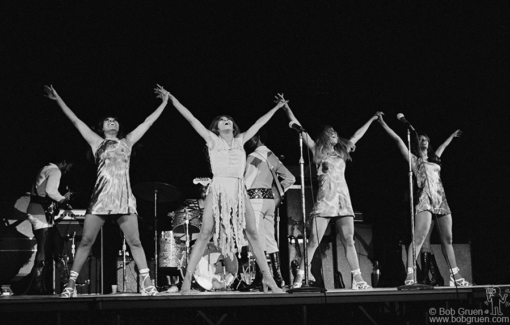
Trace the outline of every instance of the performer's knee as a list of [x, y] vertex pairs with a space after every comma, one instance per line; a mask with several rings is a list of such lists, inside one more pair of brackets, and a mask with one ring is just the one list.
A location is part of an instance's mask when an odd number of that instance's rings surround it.
[[128, 244], [131, 248], [138, 248], [142, 246], [141, 242], [139, 238], [129, 238], [131, 239], [126, 238], [126, 240]]
[[343, 244], [347, 247], [354, 247], [355, 242], [354, 241], [354, 236], [351, 234], [343, 237]]
[[81, 239], [80, 243], [80, 247], [89, 247], [93, 245], [95, 240], [94, 239], [94, 238], [87, 236], [83, 236]]
[[445, 245], [452, 245], [453, 243], [453, 238], [452, 234], [445, 234], [443, 238], [443, 241]]

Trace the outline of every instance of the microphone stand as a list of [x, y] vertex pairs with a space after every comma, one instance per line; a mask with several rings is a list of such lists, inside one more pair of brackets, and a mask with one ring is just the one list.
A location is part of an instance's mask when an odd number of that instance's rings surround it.
[[425, 290], [434, 289], [434, 287], [430, 285], [420, 284], [418, 283], [416, 278], [417, 270], [416, 262], [417, 256], [415, 240], [415, 224], [413, 188], [412, 170], [411, 149], [411, 141], [410, 130], [411, 129], [407, 128], [408, 152], [408, 172], [409, 182], [410, 204], [411, 225], [412, 233], [412, 240], [410, 249], [412, 249], [413, 281], [415, 282], [412, 284], [399, 286], [397, 290]]
[[308, 264], [307, 241], [306, 219], [305, 198], [305, 188], [304, 169], [303, 146], [303, 134], [304, 130], [298, 130], [299, 134], [300, 154], [300, 158], [299, 162], [300, 166], [301, 192], [301, 204], [303, 220], [303, 241], [304, 253], [303, 251], [304, 267], [305, 267], [304, 274], [305, 284], [299, 288], [293, 288], [287, 291], [289, 293], [304, 293], [317, 292], [322, 293], [326, 291], [323, 287], [314, 287], [309, 285], [308, 276], [309, 262]]

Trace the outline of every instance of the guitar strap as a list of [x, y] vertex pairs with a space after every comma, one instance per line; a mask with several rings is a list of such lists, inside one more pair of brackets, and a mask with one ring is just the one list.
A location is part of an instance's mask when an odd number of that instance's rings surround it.
[[269, 160], [263, 157], [260, 153], [254, 152], [256, 154], [260, 157], [267, 163], [269, 170], [270, 170], [273, 177], [273, 180], [275, 184], [281, 199], [283, 202], [284, 195], [284, 191], [282, 186], [277, 176], [273, 166], [269, 163]]

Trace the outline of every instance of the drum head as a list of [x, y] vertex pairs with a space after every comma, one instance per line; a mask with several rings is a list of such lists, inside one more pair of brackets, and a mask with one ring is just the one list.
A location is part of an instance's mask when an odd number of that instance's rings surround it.
[[[238, 272], [238, 262], [236, 256], [232, 254], [232, 257], [225, 257], [215, 245], [211, 243], [209, 243], [202, 257], [198, 264], [194, 274], [197, 283], [205, 290], [224, 289], [232, 284]], [[223, 272], [223, 268], [225, 268], [225, 275]]]
[[202, 216], [200, 211], [196, 210], [184, 209], [180, 209], [171, 214], [172, 216], [172, 224], [174, 233], [181, 234], [186, 234], [186, 221], [188, 221], [188, 233], [191, 234], [200, 232], [201, 225], [202, 221]]

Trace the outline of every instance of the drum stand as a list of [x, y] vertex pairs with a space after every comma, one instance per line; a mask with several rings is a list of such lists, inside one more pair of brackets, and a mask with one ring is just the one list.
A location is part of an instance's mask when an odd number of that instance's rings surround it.
[[126, 241], [125, 236], [123, 236], [122, 255], [123, 261], [122, 266], [123, 278], [122, 291], [120, 292], [125, 293], [126, 291], [127, 276], [126, 267]]
[[185, 236], [186, 240], [185, 246], [186, 244], [186, 249], [185, 266], [186, 271], [189, 261], [190, 249], [189, 222], [189, 211], [190, 210], [186, 209], [185, 232]]

